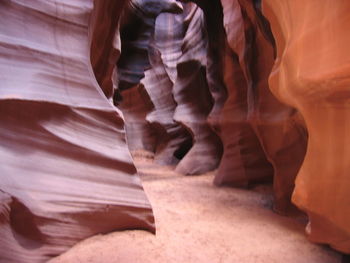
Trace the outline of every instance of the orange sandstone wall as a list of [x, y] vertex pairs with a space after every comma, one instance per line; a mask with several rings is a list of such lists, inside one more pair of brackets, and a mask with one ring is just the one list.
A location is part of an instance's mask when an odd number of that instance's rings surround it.
[[310, 222], [307, 228], [307, 233], [310, 239], [315, 242], [330, 244], [334, 248], [350, 254], [350, 137], [348, 136], [350, 128], [350, 109], [349, 98], [350, 84], [350, 58], [348, 50], [350, 45], [350, 2], [346, 0], [311, 0], [307, 1], [295, 0], [263, 0], [263, 6], [264, 14], [270, 22], [273, 34], [276, 40], [277, 57], [269, 79], [270, 88], [281, 101], [294, 107], [299, 110], [303, 117], [309, 134], [309, 138], [306, 156], [296, 180], [296, 185], [293, 195], [293, 202], [308, 214]]

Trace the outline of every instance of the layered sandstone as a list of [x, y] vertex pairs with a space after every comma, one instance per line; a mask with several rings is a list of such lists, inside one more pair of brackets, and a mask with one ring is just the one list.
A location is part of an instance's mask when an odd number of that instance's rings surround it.
[[[154, 222], [150, 205], [144, 193], [126, 145], [122, 117], [109, 101], [96, 81], [90, 61], [90, 43], [94, 41], [98, 47], [108, 47], [93, 53], [94, 61], [105, 61], [108, 56], [115, 63], [117, 50], [110, 50], [117, 20], [108, 9], [117, 10], [122, 6], [112, 1], [77, 1], [73, 2], [29, 1], [1, 1], [0, 6], [0, 70], [1, 74], [0, 105], [1, 132], [0, 137], [0, 244], [0, 262], [42, 262], [53, 256], [61, 253], [80, 240], [98, 233], [105, 233], [113, 230], [129, 228], [141, 228], [154, 231]], [[110, 82], [106, 76], [111, 74], [111, 65], [103, 65], [104, 69], [94, 63], [96, 72], [100, 72], [98, 79], [106, 88]], [[93, 32], [107, 32], [108, 39], [97, 39]], [[107, 87], [104, 91], [107, 95], [111, 92]]]
[[[231, 174], [233, 184], [255, 182], [268, 179], [273, 173], [273, 178], [275, 197], [275, 210], [285, 214], [290, 208], [291, 195], [294, 188], [294, 180], [305, 154], [307, 136], [304, 130], [299, 124], [299, 115], [296, 110], [278, 101], [269, 90], [268, 79], [274, 60], [274, 40], [268, 24], [253, 1], [241, 0], [229, 1], [223, 0], [224, 22], [228, 42], [233, 54], [226, 59], [226, 81], [230, 96], [225, 105], [224, 120], [232, 126], [231, 131], [236, 131], [236, 135], [228, 131], [230, 146], [235, 141], [238, 146], [235, 154], [229, 155], [231, 162], [227, 161], [221, 166], [229, 170], [239, 171], [238, 166], [243, 168], [242, 176]], [[244, 165], [236, 166], [239, 161]], [[229, 116], [227, 112], [232, 112]], [[270, 162], [273, 168], [272, 172]]]
[[175, 0], [158, 1], [156, 0], [135, 0], [129, 2], [124, 11], [121, 21], [121, 55], [117, 65], [118, 73], [118, 90], [114, 96], [114, 103], [121, 108], [126, 118], [126, 128], [129, 148], [132, 151], [144, 149], [150, 152], [159, 152], [158, 141], [159, 136], [164, 139], [163, 130], [154, 125], [146, 120], [147, 114], [151, 112], [153, 108], [152, 100], [149, 97], [141, 81], [145, 76], [145, 71], [151, 68], [150, 57], [150, 43], [155, 31], [155, 25], [157, 16], [165, 12], [178, 13], [182, 13], [182, 5]]
[[[165, 8], [167, 4], [173, 1], [158, 2], [154, 5], [148, 5], [150, 1], [133, 1], [126, 15], [121, 34], [122, 50], [121, 58], [118, 64], [120, 99], [116, 101], [124, 111], [127, 122], [127, 133], [132, 150], [143, 149], [155, 152], [155, 162], [167, 165], [177, 165], [176, 170], [184, 174], [198, 174], [212, 170], [217, 167], [221, 157], [221, 144], [220, 140], [208, 123], [207, 118], [213, 107], [213, 99], [209, 90], [207, 75], [207, 69], [208, 43], [203, 12], [199, 7], [192, 3], [182, 4], [175, 2], [184, 10], [178, 15], [178, 10]], [[150, 98], [136, 99], [135, 84], [144, 87]], [[126, 98], [133, 98], [133, 102], [126, 106], [123, 98], [125, 93], [130, 94]], [[143, 143], [152, 137], [152, 132], [155, 139], [151, 145]], [[141, 143], [134, 144], [135, 140], [141, 140]], [[152, 105], [147, 109], [146, 104]], [[129, 129], [129, 125], [134, 127]]]
[[350, 253], [350, 202], [348, 172], [349, 157], [347, 132], [350, 128], [348, 117], [348, 77], [350, 61], [346, 53], [350, 40], [346, 30], [350, 25], [350, 4], [345, 0], [331, 1], [263, 0], [263, 15], [258, 0], [198, 0], [190, 1], [164, 0], [97, 0], [66, 2], [12, 0], [0, 2], [0, 130], [0, 261], [32, 262], [42, 261], [60, 253], [79, 240], [98, 233], [136, 227], [154, 231], [154, 222], [151, 209], [138, 178], [128, 150], [147, 150], [158, 164], [173, 166], [181, 174], [201, 174], [216, 169], [214, 184], [241, 187], [274, 180], [274, 211], [286, 214], [292, 209], [291, 198], [294, 189], [293, 202], [308, 214], [310, 222], [307, 231], [311, 241], [328, 244], [341, 251]]
[[174, 96], [177, 106], [175, 110], [174, 119], [179, 122], [191, 132], [194, 143], [190, 150], [176, 167], [176, 171], [185, 174], [198, 174], [210, 171], [217, 167], [221, 157], [221, 143], [219, 138], [214, 132], [207, 121], [207, 118], [213, 106], [213, 102], [206, 76], [207, 52], [207, 43], [204, 16], [203, 11], [197, 6], [193, 4], [186, 4], [186, 8], [184, 11], [184, 18], [183, 22], [186, 27], [181, 45], [181, 49], [182, 53], [177, 63], [177, 76], [173, 91]]

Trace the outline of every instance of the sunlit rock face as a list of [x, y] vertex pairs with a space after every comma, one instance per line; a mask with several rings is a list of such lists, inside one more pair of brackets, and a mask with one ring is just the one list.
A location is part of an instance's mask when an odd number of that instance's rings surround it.
[[[80, 240], [95, 234], [121, 229], [140, 228], [154, 231], [154, 222], [150, 205], [144, 193], [126, 145], [122, 119], [118, 112], [106, 96], [111, 93], [111, 73], [119, 51], [112, 49], [118, 17], [110, 10], [119, 10], [122, 6], [120, 1], [35, 1], [0, 1], [0, 123], [0, 262], [44, 262], [51, 257], [61, 253]], [[93, 63], [97, 78], [105, 89], [97, 85], [90, 60], [90, 42], [101, 49], [93, 52]], [[98, 39], [94, 33], [98, 32], [109, 37]], [[99, 65], [99, 61], [110, 61], [107, 65]]]
[[350, 59], [348, 52], [350, 37], [348, 30], [350, 26], [350, 2], [345, 0], [334, 1], [328, 0], [321, 1], [313, 0], [308, 1], [292, 0], [281, 1], [275, 0], [264, 0], [263, 5], [264, 14], [270, 22], [273, 34], [276, 40], [277, 52], [277, 58], [269, 80], [270, 87], [275, 95], [282, 101], [298, 109], [304, 118], [309, 135], [306, 157], [298, 174], [292, 201], [309, 215], [310, 222], [307, 230], [310, 240], [322, 243], [326, 243], [343, 252], [350, 253], [350, 181], [349, 177], [350, 159], [350, 139], [348, 135], [350, 127], [349, 83], [350, 67]]

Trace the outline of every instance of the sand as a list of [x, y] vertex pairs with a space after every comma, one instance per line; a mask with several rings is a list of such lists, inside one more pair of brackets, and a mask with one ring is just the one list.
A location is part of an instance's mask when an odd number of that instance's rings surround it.
[[121, 262], [133, 263], [162, 262], [204, 262], [217, 263], [221, 262], [258, 263], [342, 263], [342, 255], [327, 247], [310, 243], [306, 238], [304, 232], [306, 221], [302, 216], [291, 218], [280, 216], [272, 211], [272, 190], [270, 185], [261, 185], [249, 190], [236, 189], [225, 187], [218, 188], [212, 184], [214, 174], [210, 173], [199, 176], [184, 176], [176, 173], [169, 167], [161, 167], [154, 164], [150, 159], [137, 157], [136, 163], [143, 181], [144, 188], [152, 204], [156, 220], [157, 233], [154, 235], [145, 231], [135, 230], [116, 232], [104, 235], [98, 235], [82, 241], [65, 253], [49, 262], [53, 263], [74, 262], [108, 263]]

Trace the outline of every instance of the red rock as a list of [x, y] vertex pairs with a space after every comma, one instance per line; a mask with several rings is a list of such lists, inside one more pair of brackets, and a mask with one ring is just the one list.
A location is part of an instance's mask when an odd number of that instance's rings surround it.
[[[162, 42], [159, 38], [160, 41], [153, 44], [153, 51], [150, 56], [151, 64], [151, 68], [145, 72], [145, 77], [142, 82], [149, 95], [154, 106], [151, 112], [147, 115], [146, 120], [157, 127], [157, 145], [154, 158], [155, 162], [165, 165], [176, 165], [192, 146], [192, 138], [190, 133], [180, 124], [174, 121], [173, 116], [175, 112], [176, 104], [173, 95], [173, 86], [174, 84], [167, 72], [158, 45], [167, 44], [166, 41]], [[163, 14], [158, 17], [155, 31], [155, 35], [162, 34], [164, 40], [168, 39], [165, 35], [166, 33], [160, 28], [161, 22], [164, 22], [162, 18], [171, 19], [177, 15]], [[164, 51], [163, 55], [167, 56]]]
[[[170, 12], [177, 13], [182, 11], [182, 5], [178, 2], [174, 0], [154, 1], [156, 0], [134, 0], [127, 7], [122, 18], [121, 29], [121, 42], [122, 46], [120, 59], [118, 62], [118, 92], [115, 96], [115, 102], [122, 110], [126, 118], [126, 128], [128, 143], [130, 150], [134, 151], [143, 149], [152, 152], [156, 152], [156, 157], [161, 163], [168, 164], [172, 164], [174, 158], [172, 152], [166, 153], [164, 145], [170, 141], [170, 136], [163, 127], [156, 125], [154, 121], [148, 122], [145, 117], [154, 109], [152, 99], [148, 96], [143, 84], [139, 85], [145, 76], [145, 70], [150, 70], [151, 66], [150, 57], [151, 41], [154, 35], [156, 19], [162, 12]], [[149, 83], [146, 79], [147, 89], [151, 88]], [[149, 71], [148, 76], [153, 75]], [[171, 146], [172, 149], [177, 147]], [[156, 104], [157, 99], [154, 99]]]
[[220, 139], [215, 133], [209, 124], [207, 119], [213, 106], [213, 99], [209, 89], [208, 82], [206, 77], [207, 47], [206, 33], [203, 12], [199, 7], [193, 4], [186, 4], [184, 11], [185, 15], [184, 24], [187, 25], [181, 49], [182, 53], [177, 63], [177, 76], [173, 91], [174, 97], [177, 104], [174, 116], [174, 120], [179, 122], [190, 131], [193, 137], [193, 145], [190, 150], [180, 162], [176, 168], [176, 171], [185, 174], [198, 174], [207, 172], [216, 169], [220, 161], [222, 153], [222, 145]]
[[290, 200], [294, 185], [294, 180], [303, 159], [305, 151], [306, 137], [296, 122], [297, 111], [279, 102], [269, 90], [267, 79], [274, 61], [274, 53], [273, 40], [268, 25], [252, 1], [244, 0], [227, 1], [223, 0], [224, 23], [226, 31], [228, 44], [231, 50], [227, 52], [225, 60], [225, 81], [228, 91], [228, 98], [222, 110], [221, 124], [221, 135], [224, 145], [224, 154], [214, 183], [219, 184], [228, 184], [236, 186], [245, 186], [249, 184], [269, 180], [273, 174], [275, 195], [275, 210], [284, 214], [290, 207]]
[[[109, 7], [116, 11], [120, 2], [105, 1], [106, 5], [93, 7], [93, 1], [77, 1], [73, 2], [23, 1], [2, 1], [0, 5], [0, 65], [1, 69], [0, 110], [1, 131], [0, 136], [0, 244], [0, 262], [41, 262], [61, 253], [80, 240], [98, 233], [104, 233], [119, 229], [141, 228], [154, 231], [154, 222], [151, 209], [138, 178], [125, 142], [123, 126], [123, 120], [97, 84], [90, 61], [90, 44], [94, 36], [90, 34], [94, 31], [105, 30], [104, 26], [109, 27], [110, 23], [102, 24], [98, 21], [115, 21], [104, 10]], [[111, 54], [116, 54], [108, 48], [99, 54], [95, 53], [95, 61], [103, 60]], [[110, 70], [100, 70], [96, 63], [95, 71], [106, 72], [99, 76], [101, 80], [106, 80]], [[111, 46], [110, 38], [103, 46]], [[94, 16], [95, 25], [89, 24]], [[109, 28], [107, 32], [115, 32], [114, 28]], [[116, 56], [110, 58], [115, 61]]]
[[152, 103], [147, 93], [147, 92], [142, 84], [138, 84], [120, 92], [121, 100], [117, 104], [118, 108], [122, 110], [125, 121], [125, 126], [128, 145], [130, 151], [134, 151], [142, 149], [152, 153], [155, 151], [156, 143], [156, 131], [146, 120], [147, 113], [151, 111], [153, 107]]
[[[219, 133], [224, 145], [224, 152], [214, 183], [219, 185], [246, 186], [251, 183], [265, 177], [271, 177], [272, 173], [270, 165], [267, 161], [257, 138], [248, 122], [247, 113], [249, 107], [247, 97], [247, 82], [243, 74], [242, 68], [238, 61], [237, 56], [232, 50], [232, 45], [236, 44], [238, 40], [244, 38], [244, 26], [238, 3], [231, 1], [229, 6], [225, 2], [221, 20], [214, 23], [225, 25], [226, 32], [222, 33], [225, 38], [222, 57], [223, 70], [224, 76], [222, 76], [224, 82], [227, 90], [227, 98], [220, 112], [219, 119]], [[241, 35], [235, 33], [237, 29], [242, 30]], [[231, 33], [235, 34], [232, 41], [229, 37]], [[212, 29], [207, 33], [210, 35], [216, 29]], [[235, 24], [229, 19], [236, 19]], [[207, 11], [209, 17], [212, 14]], [[234, 3], [237, 5], [232, 7]]]
[[305, 158], [296, 180], [296, 184], [293, 196], [293, 202], [308, 214], [310, 222], [307, 232], [311, 241], [329, 244], [334, 248], [346, 253], [350, 253], [350, 184], [349, 175], [350, 153], [348, 132], [350, 128], [349, 116], [349, 93], [348, 88], [349, 84], [350, 60], [347, 54], [350, 43], [350, 36], [348, 32], [350, 25], [350, 2], [345, 0], [333, 1], [329, 0], [321, 1], [312, 0], [308, 1], [292, 0], [281, 1], [275, 0], [264, 0], [263, 10], [271, 25], [272, 31], [276, 40], [277, 56], [269, 81], [271, 90], [281, 101], [298, 109], [303, 117], [309, 134], [308, 146]]

